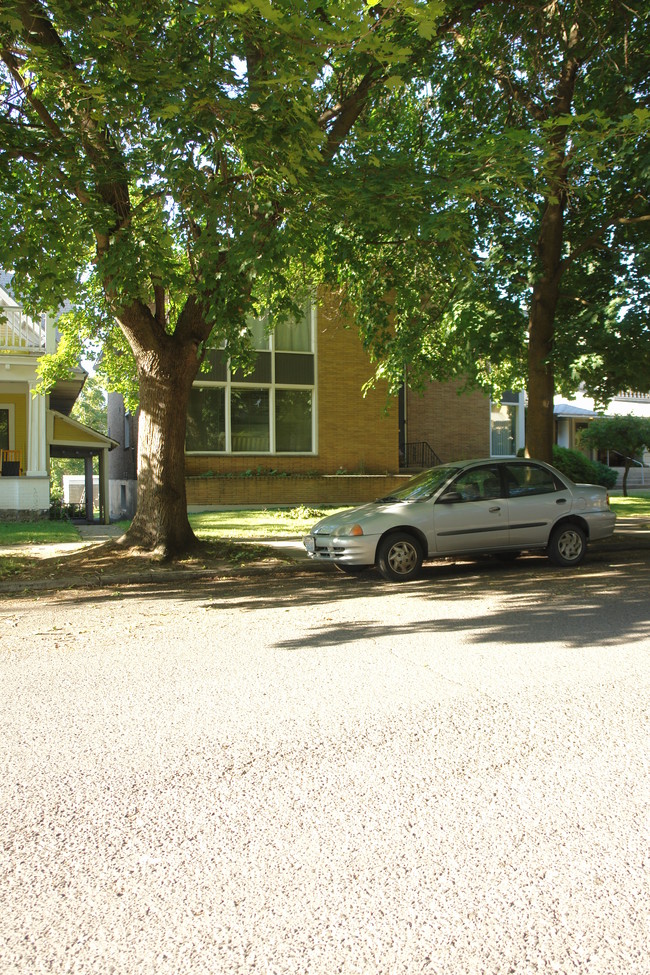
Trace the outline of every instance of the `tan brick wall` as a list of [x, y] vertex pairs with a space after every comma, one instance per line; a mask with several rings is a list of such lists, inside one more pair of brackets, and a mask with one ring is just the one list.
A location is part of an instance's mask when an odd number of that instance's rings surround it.
[[373, 368], [361, 344], [355, 326], [345, 329], [338, 311], [336, 299], [329, 297], [324, 300], [319, 310], [318, 365], [319, 415], [319, 455], [323, 472], [336, 471], [340, 466], [351, 472], [380, 473], [398, 471], [398, 414], [396, 400], [391, 401], [389, 414], [384, 413], [388, 402], [386, 385], [382, 384], [363, 397], [362, 388], [373, 374]]
[[403, 484], [408, 479], [406, 475], [366, 476], [331, 475], [323, 477], [266, 477], [262, 476], [240, 477], [189, 478], [186, 482], [188, 507], [201, 508], [220, 505], [293, 505], [352, 504], [370, 501], [390, 493]]
[[462, 383], [432, 383], [420, 394], [409, 390], [407, 396], [407, 442], [427, 441], [443, 462], [478, 457], [490, 456], [490, 397], [479, 391], [459, 393]]
[[208, 472], [221, 473], [239, 473], [260, 468], [292, 473], [334, 474], [341, 468], [351, 473], [379, 474], [398, 472], [398, 417], [397, 404], [393, 399], [389, 413], [385, 413], [387, 399], [385, 386], [372, 391], [363, 397], [362, 388], [372, 374], [372, 366], [362, 346], [355, 328], [346, 329], [342, 324], [335, 299], [327, 296], [317, 311], [317, 385], [318, 439], [316, 455], [303, 456], [263, 454], [231, 455], [190, 455], [186, 457], [186, 474], [190, 476]]

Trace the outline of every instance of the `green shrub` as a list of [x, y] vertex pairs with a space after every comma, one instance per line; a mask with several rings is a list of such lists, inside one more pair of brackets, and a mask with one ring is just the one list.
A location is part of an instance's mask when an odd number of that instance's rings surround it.
[[589, 460], [585, 455], [578, 451], [565, 448], [554, 445], [553, 450], [553, 463], [556, 468], [576, 483], [587, 483], [600, 485], [609, 488], [614, 487], [617, 479], [617, 472], [603, 464]]
[[77, 504], [69, 503], [65, 503], [60, 496], [52, 495], [49, 512], [49, 519], [53, 521], [68, 521], [81, 516], [85, 511], [85, 507]]

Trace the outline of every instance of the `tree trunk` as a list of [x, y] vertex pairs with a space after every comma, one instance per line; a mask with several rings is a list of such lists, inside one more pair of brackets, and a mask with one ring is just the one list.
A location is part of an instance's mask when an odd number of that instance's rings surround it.
[[528, 407], [526, 425], [526, 455], [552, 464], [554, 436], [554, 371], [552, 357], [555, 311], [557, 303], [557, 289], [549, 279], [542, 279], [534, 289], [529, 321], [528, 367]]
[[181, 346], [171, 341], [164, 348], [137, 357], [140, 403], [138, 447], [138, 474], [136, 514], [126, 536], [128, 543], [149, 550], [168, 558], [187, 552], [196, 546], [197, 541], [188, 520], [185, 481], [185, 439], [187, 411], [190, 393], [199, 365], [194, 342]]
[[[554, 391], [553, 341], [561, 278], [563, 273], [564, 218], [567, 201], [568, 174], [566, 155], [567, 127], [557, 126], [550, 130], [546, 171], [546, 202], [542, 216], [537, 246], [537, 254], [541, 273], [534, 286], [529, 321], [528, 372], [528, 405], [526, 439], [526, 455], [551, 463], [554, 439]], [[579, 62], [573, 53], [579, 41], [578, 23], [573, 23], [566, 35], [567, 51], [552, 104], [552, 116], [568, 115], [571, 110]], [[538, 106], [532, 111], [540, 121], [550, 117]]]
[[624, 497], [627, 497], [627, 484], [628, 476], [632, 463], [631, 459], [626, 457], [622, 483], [622, 493]]

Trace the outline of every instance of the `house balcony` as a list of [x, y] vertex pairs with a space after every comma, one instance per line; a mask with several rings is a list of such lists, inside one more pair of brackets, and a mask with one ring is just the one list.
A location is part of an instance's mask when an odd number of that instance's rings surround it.
[[19, 306], [0, 303], [0, 351], [9, 351], [23, 353], [35, 353], [42, 354], [46, 349], [46, 316], [42, 316], [36, 321], [25, 314]]

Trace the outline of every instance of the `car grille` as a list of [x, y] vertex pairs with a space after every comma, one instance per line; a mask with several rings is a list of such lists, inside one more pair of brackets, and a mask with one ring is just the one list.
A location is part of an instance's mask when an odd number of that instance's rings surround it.
[[324, 559], [334, 559], [343, 557], [345, 553], [345, 547], [342, 543], [338, 543], [330, 541], [320, 540], [322, 539], [316, 536], [316, 546], [314, 554], [316, 557]]

